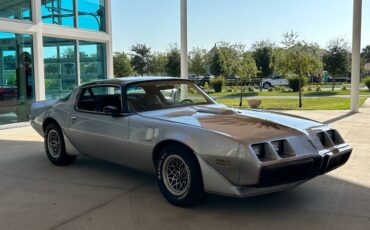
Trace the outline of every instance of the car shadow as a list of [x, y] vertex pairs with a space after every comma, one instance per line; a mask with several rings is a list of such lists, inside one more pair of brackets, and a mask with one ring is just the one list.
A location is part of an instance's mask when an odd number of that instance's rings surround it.
[[328, 125], [329, 124], [336, 122], [349, 117], [358, 113], [349, 112], [340, 116], [329, 119], [330, 120], [323, 121], [323, 123]]

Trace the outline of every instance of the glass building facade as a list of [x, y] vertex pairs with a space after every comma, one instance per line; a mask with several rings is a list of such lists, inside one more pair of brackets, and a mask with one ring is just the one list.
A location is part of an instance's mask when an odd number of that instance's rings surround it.
[[0, 17], [4, 18], [22, 20], [30, 21], [32, 20], [31, 7], [31, 0], [2, 0], [4, 1], [0, 1]]
[[3, 0], [0, 5], [0, 125], [9, 123], [27, 121], [31, 104], [35, 101], [49, 99], [57, 99], [67, 94], [77, 85], [95, 80], [104, 79], [113, 76], [112, 51], [110, 24], [110, 0]]
[[61, 25], [63, 26], [74, 27], [91, 30], [100, 31], [105, 31], [105, 0], [42, 0], [42, 19], [44, 23]]

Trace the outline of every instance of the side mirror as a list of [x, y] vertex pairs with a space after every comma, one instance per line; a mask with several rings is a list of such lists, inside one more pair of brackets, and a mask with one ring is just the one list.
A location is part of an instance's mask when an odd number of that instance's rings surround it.
[[121, 117], [122, 115], [117, 107], [113, 106], [106, 106], [103, 108], [103, 112], [107, 114], [111, 114], [113, 118], [114, 117]]

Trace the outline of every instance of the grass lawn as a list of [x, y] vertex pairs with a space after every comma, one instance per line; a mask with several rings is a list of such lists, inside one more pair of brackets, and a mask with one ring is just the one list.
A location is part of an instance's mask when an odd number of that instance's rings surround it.
[[[318, 91], [320, 92], [312, 91], [305, 91], [301, 94], [305, 97], [310, 97], [327, 96], [346, 95], [350, 95], [351, 91], [349, 90], [338, 90], [334, 91]], [[261, 91], [256, 91], [254, 92], [244, 92], [243, 95], [244, 96], [248, 97], [253, 96], [298, 96], [298, 92], [291, 92], [271, 91], [265, 91], [259, 92]], [[215, 96], [240, 96], [240, 92], [221, 92], [219, 93], [212, 93], [208, 95]], [[370, 97], [370, 91], [367, 91], [361, 90], [359, 95], [369, 95]]]
[[[298, 99], [262, 99], [262, 103], [260, 107], [261, 109], [274, 110], [345, 110], [350, 108], [350, 98], [303, 98], [302, 102], [303, 106], [302, 108], [298, 108]], [[230, 99], [217, 99], [216, 101], [219, 103], [234, 107], [238, 107], [239, 103], [239, 98], [234, 98]], [[248, 104], [247, 99], [243, 99], [243, 108], [247, 108]], [[360, 107], [368, 97], [360, 97]]]

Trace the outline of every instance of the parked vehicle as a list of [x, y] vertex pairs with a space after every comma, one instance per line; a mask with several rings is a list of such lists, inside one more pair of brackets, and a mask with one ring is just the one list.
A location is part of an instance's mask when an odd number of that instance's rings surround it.
[[321, 78], [319, 76], [315, 76], [311, 75], [308, 77], [308, 82], [311, 84], [317, 84], [321, 83]]
[[205, 82], [206, 83], [210, 84], [210, 76], [202, 76], [194, 75], [190, 75], [189, 74], [188, 79], [192, 81], [199, 86], [204, 86]]
[[225, 85], [228, 86], [239, 86], [241, 84], [242, 80], [243, 79], [239, 76], [235, 75], [229, 75], [231, 76], [226, 76], [225, 79]]
[[0, 85], [0, 101], [3, 98], [16, 98], [17, 96], [17, 87], [9, 85]]
[[31, 125], [43, 137], [47, 157], [54, 165], [67, 165], [72, 163], [79, 154], [93, 156], [140, 170], [155, 173], [160, 190], [165, 198], [174, 205], [185, 206], [195, 204], [201, 200], [207, 192], [230, 196], [243, 197], [280, 191], [292, 188], [315, 177], [326, 173], [346, 163], [353, 149], [345, 143], [339, 132], [325, 124], [295, 116], [258, 110], [242, 110], [228, 107], [216, 102], [191, 81], [177, 78], [149, 77], [131, 77], [92, 82], [73, 89], [70, 95], [58, 100], [36, 102], [31, 107]]
[[350, 74], [343, 74], [341, 75], [333, 76], [329, 76], [328, 78], [328, 82], [333, 82], [335, 80], [336, 83], [351, 83], [351, 78]]
[[287, 86], [289, 83], [287, 79], [281, 76], [277, 75], [267, 79], [263, 79], [261, 83], [261, 86], [266, 89], [270, 89], [271, 87], [278, 86]]
[[12, 86], [8, 85], [3, 85], [1, 86], [0, 87], [0, 114], [7, 113], [8, 113], [11, 111], [15, 111], [17, 107], [18, 103], [17, 96], [17, 87]]

